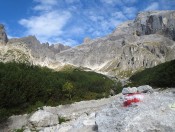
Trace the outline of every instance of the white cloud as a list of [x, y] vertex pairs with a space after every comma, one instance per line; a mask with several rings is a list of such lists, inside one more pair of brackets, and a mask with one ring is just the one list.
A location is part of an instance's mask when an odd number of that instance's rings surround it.
[[127, 4], [132, 5], [138, 2], [138, 0], [123, 0], [123, 3]]
[[8, 39], [17, 38], [21, 38], [17, 36], [7, 35]]
[[126, 20], [127, 19], [123, 12], [119, 11], [117, 12], [112, 13], [112, 17], [120, 20]]
[[84, 28], [79, 26], [75, 26], [71, 28], [70, 28], [69, 32], [70, 34], [79, 35], [84, 33]]
[[104, 19], [104, 17], [102, 16], [98, 16], [94, 14], [95, 15], [90, 15], [89, 18], [90, 20], [96, 22], [103, 21]]
[[159, 8], [159, 3], [155, 2], [151, 3], [147, 8], [146, 6], [145, 11], [158, 10]]
[[132, 19], [134, 18], [137, 12], [137, 8], [133, 7], [123, 7], [123, 12], [127, 18]]
[[[63, 29], [71, 17], [72, 16], [70, 12], [68, 11], [60, 11], [53, 7], [56, 7], [58, 3], [57, 2], [59, 1], [55, 0], [34, 0], [34, 2], [37, 2], [36, 6], [32, 9], [36, 11], [37, 11], [38, 15], [35, 15], [28, 18], [24, 18], [20, 20], [19, 19], [19, 24], [20, 24], [27, 29], [24, 35], [34, 35], [42, 42], [47, 42], [56, 43], [55, 41], [56, 39], [54, 38], [59, 38], [60, 36], [64, 34], [64, 33]], [[70, 43], [70, 40], [69, 41]]]
[[51, 41], [53, 42], [49, 42], [53, 44], [57, 44], [58, 42], [62, 44], [67, 45], [72, 47], [80, 43], [78, 43], [78, 42], [72, 39], [63, 39], [58, 37], [53, 40]]
[[65, 12], [61, 13], [56, 11], [52, 11], [52, 12], [45, 13], [39, 16], [33, 16], [28, 19], [22, 19], [18, 22], [22, 25], [27, 28], [27, 30], [26, 34], [35, 35], [39, 38], [46, 39], [44, 40], [49, 39], [54, 36], [58, 36], [63, 33], [62, 29], [65, 25], [68, 20], [71, 16], [72, 15], [68, 12]]
[[101, 0], [102, 3], [104, 3], [112, 5], [122, 5], [123, 4], [122, 0]]
[[65, 0], [66, 3], [70, 4], [78, 2], [80, 2], [80, 0]]
[[34, 1], [42, 4], [42, 5], [46, 4], [44, 5], [56, 5], [57, 4], [57, 0], [34, 0]]
[[121, 6], [128, 5], [129, 6], [133, 5], [139, 1], [137, 0], [100, 0], [101, 2], [107, 4], [111, 5], [115, 6], [113, 5]]
[[37, 11], [45, 11], [52, 10], [52, 8], [58, 4], [57, 0], [35, 0], [33, 1], [39, 4], [37, 5], [33, 8], [33, 9]]

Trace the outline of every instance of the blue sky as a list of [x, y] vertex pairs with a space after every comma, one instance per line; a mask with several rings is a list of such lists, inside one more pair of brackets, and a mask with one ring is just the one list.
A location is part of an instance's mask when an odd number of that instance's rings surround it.
[[22, 37], [30, 35], [34, 35], [42, 42], [58, 43], [62, 43], [67, 45], [74, 46], [82, 43], [84, 38], [88, 37], [93, 39], [99, 37], [104, 36], [112, 32], [118, 25], [124, 21], [130, 20], [134, 19], [138, 12], [142, 11], [155, 10], [175, 10], [175, 0], [1, 0], [0, 9], [0, 23], [4, 24], [9, 37]]

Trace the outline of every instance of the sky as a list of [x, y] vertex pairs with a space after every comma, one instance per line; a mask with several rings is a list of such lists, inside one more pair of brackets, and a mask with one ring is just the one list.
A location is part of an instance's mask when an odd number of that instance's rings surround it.
[[0, 23], [5, 25], [7, 34], [9, 38], [18, 37], [24, 37], [30, 35], [35, 35], [40, 42], [43, 43], [48, 42], [52, 44], [60, 43], [71, 46], [75, 46], [81, 44], [86, 37], [93, 39], [104, 36], [110, 33], [115, 30], [118, 25], [125, 21], [134, 19], [140, 11], [165, 10], [175, 10], [175, 0], [1, 0], [0, 9]]

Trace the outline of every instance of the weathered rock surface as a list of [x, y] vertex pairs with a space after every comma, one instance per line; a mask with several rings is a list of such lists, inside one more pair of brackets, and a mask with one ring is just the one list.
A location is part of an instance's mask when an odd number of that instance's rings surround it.
[[55, 54], [60, 52], [63, 50], [69, 49], [70, 48], [69, 46], [65, 46], [61, 44], [58, 44], [49, 46], [49, 44], [48, 43], [44, 44], [40, 44], [40, 43], [36, 38], [35, 36], [29, 36], [27, 37], [16, 39], [9, 39], [6, 45], [0, 45], [0, 62], [8, 62], [12, 61], [21, 62], [30, 63], [35, 65], [46, 66], [53, 69], [58, 69], [63, 66], [62, 65], [61, 63], [55, 61]]
[[5, 30], [4, 25], [0, 24], [0, 44], [5, 44], [9, 41], [8, 40]]
[[155, 34], [159, 34], [169, 38], [175, 41], [175, 12], [173, 11], [153, 11], [149, 12], [149, 11], [147, 12], [142, 12], [138, 14], [138, 16], [135, 21], [135, 24], [137, 28], [136, 33], [137, 31], [137, 35], [144, 35]]
[[38, 39], [34, 36], [30, 36], [26, 37], [17, 39], [10, 39], [8, 43], [10, 45], [14, 45], [14, 43], [20, 43], [25, 46], [29, 51], [30, 49], [30, 54], [32, 58], [33, 62], [33, 64], [44, 66], [47, 66], [53, 68], [51, 67], [52, 65], [54, 69], [54, 64], [55, 66], [58, 65], [58, 66], [60, 65], [58, 61], [57, 63], [55, 60], [55, 54], [60, 52], [62, 51], [70, 48], [69, 46], [65, 46], [61, 44], [59, 44], [51, 45], [50, 47], [49, 43], [45, 43], [41, 44]]
[[126, 87], [128, 88], [123, 88], [122, 93], [123, 94], [128, 94], [137, 93], [137, 88], [135, 87], [130, 88], [132, 87]]
[[[39, 110], [30, 115], [31, 114], [27, 115], [14, 116], [10, 117], [8, 122], [7, 123], [3, 129], [3, 127], [1, 128], [0, 126], [0, 131], [11, 131], [15, 129], [19, 129], [24, 128], [26, 132], [36, 131], [37, 130], [41, 132], [83, 132], [93, 132], [97, 130], [97, 128], [95, 122], [95, 113], [101, 109], [105, 108], [106, 104], [107, 105], [115, 99], [115, 96], [114, 96], [110, 98], [106, 98], [98, 100], [83, 101], [68, 105], [61, 105], [57, 107], [52, 107], [46, 106], [41, 110]], [[59, 123], [59, 118], [69, 119], [69, 120], [60, 124]]]
[[53, 114], [52, 113], [41, 110], [40, 110], [36, 112], [30, 117], [29, 122], [33, 127], [44, 127], [51, 126], [55, 125], [59, 123], [58, 121], [58, 117]]
[[144, 85], [142, 86], [136, 87], [134, 87], [130, 88], [132, 87], [123, 88], [122, 93], [122, 94], [126, 95], [125, 94], [140, 93], [145, 93], [149, 92], [152, 93], [153, 91], [152, 87], [148, 85]]
[[56, 60], [62, 63], [67, 63], [72, 64], [76, 66], [80, 66], [89, 68], [95, 70], [99, 72], [107, 73], [111, 75], [116, 75], [116, 74], [120, 77], [125, 77], [129, 76], [135, 72], [135, 71], [140, 70], [144, 68], [152, 67], [160, 63], [171, 60], [175, 58], [175, 51], [174, 53], [175, 45], [174, 41], [175, 33], [174, 35], [175, 21], [175, 16], [174, 18], [175, 11], [156, 11], [152, 12], [139, 13], [135, 20], [126, 22], [117, 27], [117, 29], [111, 34], [105, 37], [93, 40], [85, 39], [84, 43], [81, 45], [62, 52], [56, 55]]
[[169, 89], [161, 92], [155, 92], [151, 94], [144, 94], [144, 97], [145, 96], [143, 101], [129, 107], [123, 107], [123, 102], [122, 98], [118, 98], [111, 104], [106, 108], [96, 114], [96, 123], [98, 127], [98, 131], [101, 132], [132, 132], [148, 132], [152, 131], [169, 132], [174, 132], [175, 130], [175, 122], [174, 118], [175, 114], [175, 110], [170, 108], [170, 104], [174, 104], [175, 102], [175, 92], [173, 89]]
[[145, 86], [141, 86], [137, 87], [137, 92], [140, 93], [146, 93], [148, 92], [152, 93], [153, 91], [152, 87], [151, 87], [148, 85], [143, 85]]
[[13, 61], [20, 62], [32, 62], [32, 57], [30, 55], [30, 50], [25, 46], [20, 43], [15, 43], [12, 45], [7, 45], [9, 44], [4, 45], [0, 45], [0, 62], [9, 62]]

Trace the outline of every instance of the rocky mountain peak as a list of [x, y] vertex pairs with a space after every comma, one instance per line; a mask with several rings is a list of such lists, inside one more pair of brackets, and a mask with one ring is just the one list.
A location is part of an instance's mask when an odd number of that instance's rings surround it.
[[90, 42], [92, 40], [88, 37], [84, 38], [83, 44], [84, 42], [85, 44]]
[[169, 38], [175, 41], [175, 11], [150, 11], [146, 12], [140, 12], [136, 18], [134, 22], [135, 23], [136, 31], [136, 32], [138, 36], [143, 35], [155, 34], [159, 34]]
[[[143, 70], [141, 69], [152, 67], [160, 63], [174, 59], [175, 59], [175, 11], [150, 11], [146, 12], [140, 12], [134, 20], [128, 21], [123, 23], [117, 27], [115, 31], [108, 35], [102, 38], [93, 39], [85, 38], [83, 44], [80, 45], [73, 48], [61, 44], [57, 44], [51, 45], [48, 43], [41, 44], [35, 36], [30, 36], [22, 38], [16, 39], [10, 39], [8, 43], [20, 42], [26, 46], [30, 51], [31, 55], [35, 60], [36, 64], [40, 64], [43, 66], [47, 66], [51, 63], [57, 65], [57, 64], [63, 66], [69, 64], [79, 67], [84, 67], [100, 72], [111, 75], [116, 75], [122, 77], [129, 76], [138, 70]], [[4, 30], [4, 26], [1, 26], [1, 32], [5, 33]], [[2, 39], [6, 42], [8, 39]]]
[[5, 29], [3, 24], [0, 24], [0, 42], [1, 44], [5, 44], [9, 41], [8, 40], [5, 30]]
[[146, 68], [152, 67], [158, 64], [175, 58], [175, 51], [174, 53], [175, 44], [173, 40], [175, 40], [175, 11], [150, 11], [144, 12], [139, 13], [137, 17], [133, 20], [125, 22], [118, 26], [114, 32], [102, 38], [94, 39], [93, 40], [85, 39], [84, 43], [81, 45], [71, 49], [58, 54], [56, 54], [56, 60], [65, 64], [66, 63], [89, 68], [93, 70], [102, 72], [106, 74], [117, 75], [122, 77], [129, 76], [135, 72], [135, 71], [140, 70]]
[[60, 44], [53, 44], [50, 46], [48, 47], [56, 53], [60, 53], [59, 52], [72, 48], [69, 46], [68, 46], [58, 43]]

